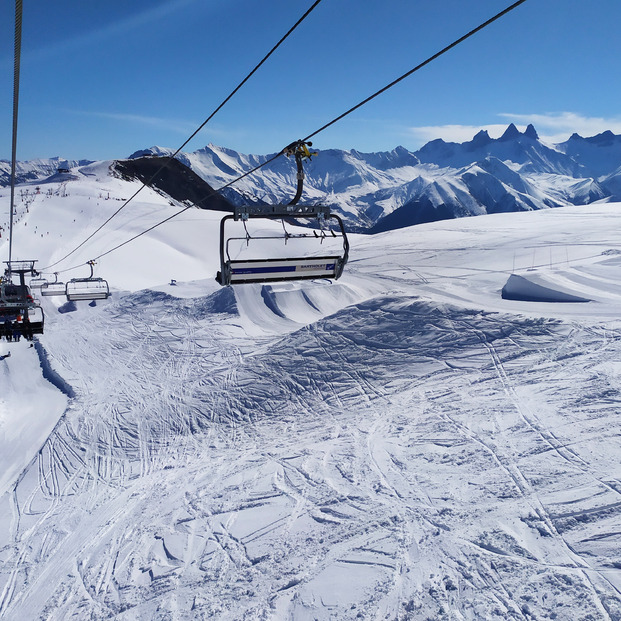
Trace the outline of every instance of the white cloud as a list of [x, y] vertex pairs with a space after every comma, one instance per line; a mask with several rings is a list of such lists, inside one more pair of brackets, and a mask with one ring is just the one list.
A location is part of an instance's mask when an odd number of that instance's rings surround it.
[[71, 110], [70, 113], [107, 119], [128, 123], [148, 126], [163, 129], [181, 134], [189, 135], [195, 130], [198, 124], [187, 121], [142, 115], [129, 114], [123, 113], [112, 113], [93, 111], [89, 111]]
[[447, 125], [414, 127], [408, 128], [408, 134], [422, 145], [432, 140], [440, 138], [448, 142], [463, 142], [471, 140], [480, 130], [487, 130], [491, 138], [499, 138], [504, 132], [511, 121], [523, 132], [528, 124], [534, 125], [542, 141], [553, 144], [567, 140], [573, 133], [577, 133], [584, 137], [589, 137], [610, 129], [614, 134], [621, 134], [621, 117], [606, 118], [602, 117], [589, 117], [571, 112], [561, 112], [546, 114], [526, 114], [502, 113], [497, 116], [507, 119], [505, 123], [476, 126], [470, 125]]

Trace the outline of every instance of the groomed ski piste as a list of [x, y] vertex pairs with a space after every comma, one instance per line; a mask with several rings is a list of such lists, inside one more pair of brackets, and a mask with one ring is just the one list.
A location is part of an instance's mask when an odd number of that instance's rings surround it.
[[[219, 213], [193, 210], [97, 261], [94, 274], [108, 279], [113, 296], [96, 303], [43, 299], [47, 328], [36, 344], [0, 342], [0, 618], [9, 620], [362, 619], [621, 619], [621, 316], [621, 203], [468, 218], [427, 224], [373, 236], [351, 236], [350, 261], [341, 280], [224, 287], [217, 286]], [[20, 186], [14, 237], [16, 259], [36, 259], [43, 268], [76, 246], [140, 186], [111, 177], [105, 161], [43, 183]], [[166, 198], [146, 189], [99, 234], [57, 268], [80, 265], [180, 209]], [[9, 191], [0, 191], [1, 214], [8, 213]], [[85, 267], [60, 275], [63, 279], [89, 275]]]

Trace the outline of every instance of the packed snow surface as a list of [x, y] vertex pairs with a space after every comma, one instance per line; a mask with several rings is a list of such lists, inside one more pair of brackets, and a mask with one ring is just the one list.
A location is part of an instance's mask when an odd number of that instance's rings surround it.
[[[534, 212], [476, 217], [417, 226], [375, 236], [351, 236], [351, 259], [341, 280], [217, 287], [219, 214], [193, 210], [97, 261], [96, 274], [107, 278], [114, 293], [106, 302], [64, 304], [56, 298], [43, 299], [47, 329], [34, 348], [28, 342], [0, 343], [0, 619], [120, 619], [621, 619], [621, 435], [619, 425], [621, 374], [621, 204], [598, 204]], [[19, 258], [34, 258], [45, 268], [64, 256], [118, 208], [137, 186], [113, 178], [101, 164], [75, 170], [72, 181], [28, 186], [14, 234]], [[155, 193], [144, 191], [95, 238], [51, 271], [79, 266], [61, 279], [88, 275], [84, 263], [180, 209]], [[501, 291], [512, 274], [538, 286], [590, 301], [565, 303], [502, 299]], [[0, 199], [5, 213], [8, 191]]]

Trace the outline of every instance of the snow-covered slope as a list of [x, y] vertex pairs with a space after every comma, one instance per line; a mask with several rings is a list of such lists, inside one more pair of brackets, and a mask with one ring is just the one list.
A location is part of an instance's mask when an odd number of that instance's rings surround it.
[[[109, 301], [71, 306], [45, 299], [47, 329], [35, 349], [24, 343], [0, 343], [0, 371], [0, 446], [6, 491], [0, 499], [0, 619], [447, 619], [618, 619], [621, 615], [621, 436], [618, 423], [621, 381], [621, 203], [441, 221], [371, 236], [351, 235], [351, 259], [341, 280], [219, 288], [215, 283], [219, 213], [193, 210], [101, 259], [96, 268], [114, 290]], [[38, 258], [42, 267], [64, 255], [115, 210], [138, 186], [109, 176], [105, 164], [72, 170], [75, 180], [44, 185], [21, 206], [15, 241], [20, 258]], [[58, 268], [72, 267], [118, 244], [178, 209], [147, 189], [105, 230]], [[538, 287], [512, 283], [513, 299], [503, 299], [502, 290], [512, 274], [547, 291], [548, 301], [531, 300]], [[589, 302], [560, 302], [569, 293]]]

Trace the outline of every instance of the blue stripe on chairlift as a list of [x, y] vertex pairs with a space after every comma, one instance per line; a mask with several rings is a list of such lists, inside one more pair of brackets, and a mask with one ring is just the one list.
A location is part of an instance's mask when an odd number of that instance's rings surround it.
[[[283, 273], [286, 272], [306, 271], [303, 269], [297, 269], [304, 266], [291, 265], [293, 266], [282, 265], [284, 266], [272, 267], [251, 267], [237, 268], [235, 267], [231, 269], [231, 273], [236, 275], [247, 274]], [[332, 271], [335, 269], [335, 263], [313, 265], [306, 269]]]

